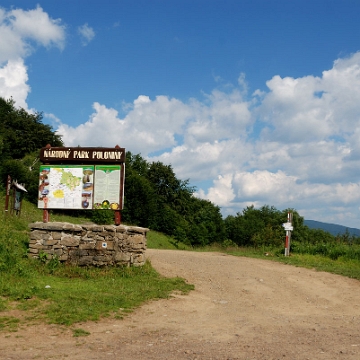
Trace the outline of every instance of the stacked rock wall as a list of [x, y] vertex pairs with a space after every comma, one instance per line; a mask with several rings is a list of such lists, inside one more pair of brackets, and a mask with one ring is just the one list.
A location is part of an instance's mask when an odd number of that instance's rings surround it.
[[51, 222], [47, 223], [37, 222], [29, 225], [30, 229], [29, 258], [37, 258], [45, 254], [49, 260], [54, 256], [62, 262], [80, 266], [103, 266], [114, 265], [141, 266], [145, 263], [146, 235], [149, 229], [137, 227], [120, 225], [76, 225], [68, 223], [58, 222]]

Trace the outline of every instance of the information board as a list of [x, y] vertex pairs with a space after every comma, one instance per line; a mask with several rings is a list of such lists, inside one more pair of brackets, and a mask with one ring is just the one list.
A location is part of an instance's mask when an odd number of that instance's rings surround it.
[[122, 207], [121, 201], [122, 187], [123, 183], [121, 178], [124, 173], [121, 169], [122, 165], [101, 165], [97, 166], [91, 165], [42, 165], [40, 168], [38, 200], [38, 207], [45, 209], [105, 209], [120, 210]]

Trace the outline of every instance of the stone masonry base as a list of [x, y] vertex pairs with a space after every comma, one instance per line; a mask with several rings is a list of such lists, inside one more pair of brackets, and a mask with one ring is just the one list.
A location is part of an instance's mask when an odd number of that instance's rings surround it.
[[62, 262], [80, 266], [114, 266], [118, 265], [133, 266], [141, 266], [145, 264], [146, 234], [150, 229], [131, 226], [119, 225], [75, 225], [70, 223], [56, 222], [42, 223], [44, 222], [37, 222], [29, 225], [31, 230], [28, 256], [31, 258], [38, 258], [45, 253], [48, 259], [55, 257]]

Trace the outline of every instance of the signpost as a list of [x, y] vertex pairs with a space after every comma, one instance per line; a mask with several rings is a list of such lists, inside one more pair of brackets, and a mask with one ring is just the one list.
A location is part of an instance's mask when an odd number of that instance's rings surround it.
[[49, 221], [49, 209], [80, 209], [84, 210], [99, 209], [112, 209], [115, 213], [115, 224], [119, 225], [121, 221], [121, 216], [120, 212], [123, 208], [124, 194], [125, 162], [125, 149], [118, 146], [111, 148], [53, 147], [48, 145], [40, 150], [40, 158], [43, 163], [40, 167], [38, 201], [38, 207], [44, 209], [43, 219], [44, 223]]
[[20, 215], [23, 195], [27, 191], [23, 185], [18, 183], [15, 179], [13, 182], [10, 175], [7, 176], [6, 186], [5, 209], [6, 214], [8, 213], [9, 207], [9, 201], [10, 203], [10, 213], [12, 214], [15, 212], [16, 215]]
[[292, 218], [292, 213], [288, 212], [287, 221], [287, 222], [282, 224], [286, 232], [285, 245], [285, 251], [284, 255], [289, 257], [290, 251], [291, 235], [291, 231], [293, 231]]

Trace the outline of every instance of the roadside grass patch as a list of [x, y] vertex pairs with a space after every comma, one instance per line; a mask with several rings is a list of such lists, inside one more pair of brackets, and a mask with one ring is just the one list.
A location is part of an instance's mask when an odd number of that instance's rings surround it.
[[177, 241], [171, 237], [156, 231], [150, 230], [147, 234], [147, 247], [151, 249], [160, 249], [177, 250], [175, 249], [182, 250], [192, 250], [192, 247]]
[[50, 272], [45, 264], [35, 264], [39, 271], [25, 277], [17, 277], [11, 274], [4, 274], [0, 283], [0, 293], [6, 296], [10, 300], [16, 302], [19, 310], [27, 311], [30, 317], [51, 323], [67, 325], [90, 320], [96, 321], [103, 317], [116, 316], [123, 317], [126, 313], [131, 311], [145, 302], [153, 299], [168, 298], [174, 290], [186, 293], [195, 288], [179, 278], [166, 278], [161, 276], [152, 268], [150, 263], [146, 262], [144, 266], [136, 268], [86, 268], [76, 269], [61, 264], [55, 271]]
[[284, 256], [284, 248], [260, 248], [245, 247], [243, 248], [239, 248], [234, 251], [227, 251], [228, 254], [236, 256], [241, 256], [269, 260], [283, 263], [299, 267], [302, 267], [336, 274], [360, 280], [360, 261], [356, 259], [352, 259], [345, 256], [340, 256], [335, 259], [331, 259], [330, 257], [320, 254], [295, 253], [291, 251], [290, 256]]
[[71, 330], [73, 331], [73, 337], [81, 337], [90, 335], [90, 332], [87, 331], [83, 329], [79, 328]]
[[[28, 259], [28, 253], [29, 234], [28, 223], [42, 220], [42, 212], [24, 200], [21, 216], [17, 217], [9, 214], [0, 213], [0, 317], [3, 313], [0, 329], [12, 329], [20, 322], [33, 322], [42, 321], [69, 326], [79, 322], [91, 320], [97, 320], [103, 317], [111, 317], [122, 318], [134, 309], [144, 303], [153, 299], [168, 298], [174, 290], [186, 293], [195, 288], [179, 278], [166, 278], [157, 273], [148, 260], [143, 267], [118, 267], [92, 268], [68, 266], [57, 261], [43, 262], [37, 259]], [[5, 316], [7, 310], [13, 309], [26, 312], [20, 316], [21, 320]], [[55, 216], [56, 221], [64, 221], [60, 215]]]
[[3, 330], [5, 330], [11, 332], [15, 332], [19, 329], [18, 328], [20, 322], [20, 319], [17, 318], [12, 316], [0, 316], [0, 331]]
[[0, 297], [0, 312], [6, 310], [8, 308], [7, 301], [6, 299]]

